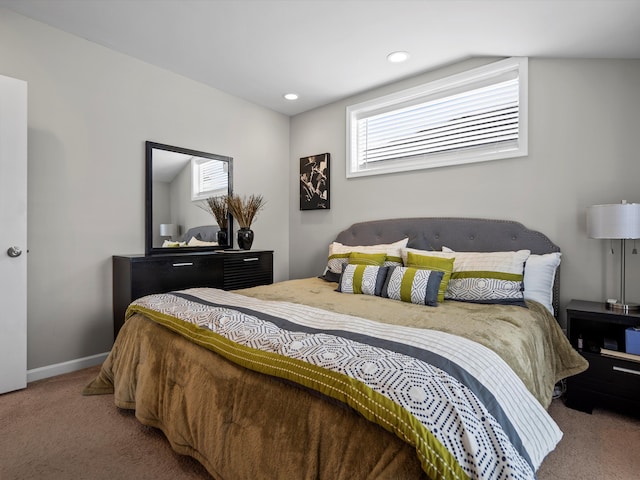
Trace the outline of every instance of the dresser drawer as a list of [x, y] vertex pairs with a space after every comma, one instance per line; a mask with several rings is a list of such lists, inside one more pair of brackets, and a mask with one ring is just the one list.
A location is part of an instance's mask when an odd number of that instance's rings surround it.
[[147, 256], [142, 255], [124, 256], [113, 256], [113, 299], [114, 321], [114, 339], [124, 323], [125, 311], [130, 303], [138, 298], [155, 293], [161, 293], [195, 287], [208, 287], [223, 288], [223, 257], [214, 253], [203, 255], [169, 255]]
[[221, 287], [223, 283], [223, 272], [221, 259], [213, 255], [203, 257], [186, 257], [155, 258], [151, 261], [137, 263], [134, 267], [136, 273], [132, 276], [131, 285], [133, 299], [152, 293], [159, 293], [195, 287]]
[[222, 251], [199, 254], [174, 254], [147, 256], [141, 255], [113, 256], [113, 289], [114, 333], [116, 337], [124, 322], [125, 311], [130, 303], [138, 298], [152, 294], [197, 287], [210, 287], [229, 290], [273, 283], [273, 251], [256, 250], [258, 251]]
[[273, 282], [273, 256], [272, 252], [246, 252], [241, 253], [224, 253], [224, 278], [223, 285], [225, 290], [231, 290], [269, 284]]

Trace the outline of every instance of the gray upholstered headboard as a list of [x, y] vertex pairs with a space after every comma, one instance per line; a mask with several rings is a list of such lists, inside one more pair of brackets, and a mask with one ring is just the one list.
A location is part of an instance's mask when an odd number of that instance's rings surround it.
[[216, 235], [219, 228], [217, 225], [209, 225], [205, 226], [200, 226], [191, 228], [184, 233], [182, 237], [183, 241], [187, 242], [193, 237], [197, 238], [198, 240], [210, 242], [215, 242], [217, 239]]
[[[443, 245], [458, 251], [514, 251], [528, 248], [533, 254], [542, 254], [561, 251], [545, 234], [529, 229], [516, 221], [470, 218], [416, 218], [390, 219], [357, 223], [337, 235], [336, 241], [346, 245], [370, 245], [393, 242], [408, 237], [408, 247], [426, 250], [441, 250]], [[555, 277], [553, 306], [557, 317], [559, 310], [559, 268]]]

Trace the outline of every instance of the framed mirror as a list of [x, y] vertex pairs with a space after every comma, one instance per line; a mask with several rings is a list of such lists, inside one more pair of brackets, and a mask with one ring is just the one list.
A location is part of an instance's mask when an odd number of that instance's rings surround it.
[[169, 253], [196, 252], [233, 248], [233, 228], [231, 214], [226, 216], [226, 244], [223, 234], [218, 234], [220, 228], [216, 219], [209, 209], [207, 199], [232, 194], [232, 158], [225, 156], [146, 141], [145, 248], [146, 255]]

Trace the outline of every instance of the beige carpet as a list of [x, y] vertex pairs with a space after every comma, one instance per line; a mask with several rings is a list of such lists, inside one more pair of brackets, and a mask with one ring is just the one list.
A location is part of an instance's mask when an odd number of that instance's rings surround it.
[[113, 405], [113, 395], [95, 396], [81, 396], [82, 388], [98, 373], [98, 366], [29, 384], [26, 390], [0, 395], [0, 480], [61, 479], [69, 480], [170, 479], [211, 479], [205, 469], [193, 459], [175, 454], [160, 431], [141, 425], [132, 412], [118, 409]]
[[595, 409], [592, 415], [569, 409], [559, 400], [554, 400], [549, 411], [564, 433], [563, 438], [555, 450], [547, 456], [538, 473], [539, 480], [565, 480], [570, 479], [593, 480], [640, 480], [640, 420], [608, 411]]
[[[80, 391], [96, 374], [99, 368], [95, 367], [29, 384], [26, 390], [0, 395], [0, 480], [53, 479], [158, 479], [211, 479], [202, 466], [192, 459], [175, 454], [161, 432], [141, 425], [131, 412], [119, 410], [113, 404], [112, 395], [83, 397]], [[592, 416], [566, 408], [561, 401], [553, 401], [550, 412], [564, 432], [564, 437], [555, 451], [550, 454], [539, 471], [538, 480], [640, 480], [640, 421], [605, 411], [596, 411]]]

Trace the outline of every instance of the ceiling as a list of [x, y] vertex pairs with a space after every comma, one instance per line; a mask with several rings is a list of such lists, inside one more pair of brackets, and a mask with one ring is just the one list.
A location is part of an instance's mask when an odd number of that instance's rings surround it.
[[[373, 88], [474, 56], [509, 56], [607, 58], [640, 58], [640, 0], [236, 0], [0, 0], [0, 5], [70, 33], [287, 115], [294, 115]], [[401, 65], [387, 62], [386, 55], [399, 49], [410, 52], [410, 59]], [[300, 95], [297, 101], [286, 101], [282, 95], [291, 91]]]

